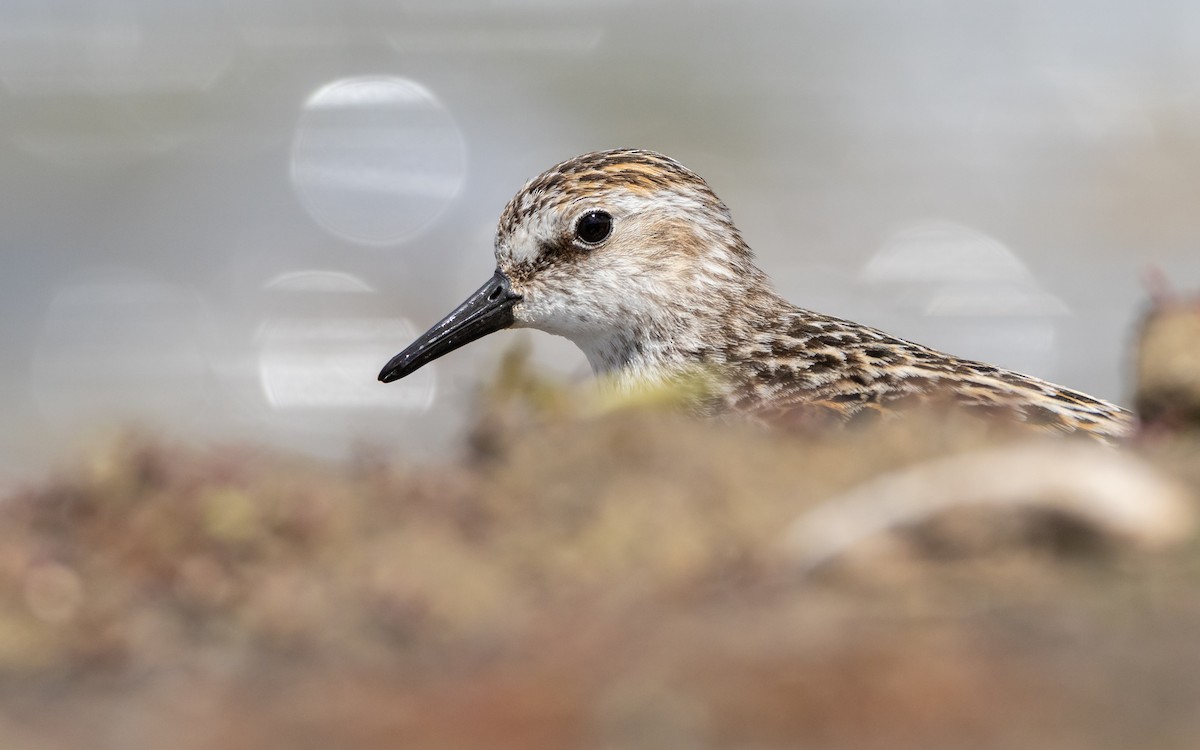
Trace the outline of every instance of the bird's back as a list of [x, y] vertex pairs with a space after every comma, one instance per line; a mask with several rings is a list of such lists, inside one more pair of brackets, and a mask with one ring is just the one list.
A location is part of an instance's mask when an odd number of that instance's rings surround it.
[[794, 308], [720, 357], [737, 373], [724, 405], [733, 411], [773, 421], [801, 416], [832, 417], [840, 421], [896, 413], [915, 407], [947, 405], [1032, 426], [1046, 432], [1083, 434], [1110, 441], [1129, 436], [1135, 425], [1133, 414], [1117, 405], [1027, 375], [950, 355], [846, 320]]

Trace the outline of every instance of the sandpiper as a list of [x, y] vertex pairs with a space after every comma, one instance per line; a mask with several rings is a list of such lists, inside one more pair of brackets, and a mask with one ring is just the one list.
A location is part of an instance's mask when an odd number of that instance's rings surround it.
[[506, 328], [534, 328], [569, 338], [584, 352], [594, 372], [627, 387], [670, 381], [700, 371], [714, 376], [699, 409], [708, 413], [740, 413], [770, 421], [798, 414], [849, 421], [865, 415], [891, 414], [912, 403], [943, 402], [975, 412], [1000, 413], [1046, 431], [1086, 434], [1109, 441], [1132, 432], [1133, 415], [1116, 405], [1022, 374], [943, 353], [860, 324], [797, 307], [781, 298], [755, 263], [728, 210], [702, 178], [673, 159], [648, 150], [622, 149], [589, 153], [558, 164], [526, 184], [503, 210], [495, 240], [496, 269], [490, 281], [383, 367], [378, 379], [389, 383], [484, 335]]

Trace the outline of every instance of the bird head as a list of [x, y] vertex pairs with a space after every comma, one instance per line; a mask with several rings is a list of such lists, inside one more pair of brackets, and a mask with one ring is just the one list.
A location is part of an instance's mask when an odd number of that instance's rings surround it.
[[735, 302], [731, 293], [748, 283], [766, 284], [726, 207], [698, 175], [670, 158], [651, 151], [625, 149], [590, 153], [558, 164], [527, 183], [510, 201], [501, 215], [495, 241], [496, 270], [491, 278], [462, 304], [383, 367], [379, 380], [391, 383], [423, 365], [489, 333], [511, 327], [534, 328], [565, 337], [579, 345], [597, 372], [613, 369], [648, 349], [687, 346], [699, 335], [697, 325]]

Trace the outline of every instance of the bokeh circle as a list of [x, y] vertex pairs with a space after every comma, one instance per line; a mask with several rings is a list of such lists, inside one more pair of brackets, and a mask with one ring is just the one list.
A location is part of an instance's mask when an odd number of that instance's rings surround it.
[[291, 162], [291, 182], [296, 193], [311, 218], [332, 235], [358, 244], [378, 246], [399, 244], [426, 229], [449, 207], [462, 188], [468, 169], [463, 135], [446, 107], [429, 90], [414, 81], [394, 76], [366, 76], [339, 80], [319, 88], [307, 100], [295, 134]]

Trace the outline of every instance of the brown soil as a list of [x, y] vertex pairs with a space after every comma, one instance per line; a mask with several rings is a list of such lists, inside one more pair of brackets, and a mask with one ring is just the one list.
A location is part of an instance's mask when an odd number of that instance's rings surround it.
[[[793, 519], [822, 500], [888, 470], [1012, 438], [931, 415], [845, 434], [771, 434], [746, 426], [699, 423], [643, 405], [584, 415], [564, 392], [508, 370], [482, 399], [482, 415], [461, 456], [441, 466], [407, 467], [396, 457], [366, 453], [348, 466], [322, 465], [241, 447], [195, 448], [135, 435], [105, 445], [70, 471], [0, 505], [0, 747], [41, 749], [216, 748], [952, 748], [1192, 748], [1200, 746], [1200, 548], [1191, 541], [1153, 552], [1110, 544], [1064, 544], [1054, 535], [1016, 535], [985, 545], [897, 545], [849, 563], [802, 574], [781, 553], [782, 534]], [[1190, 437], [1169, 436], [1128, 449], [1196, 492], [1200, 489], [1200, 446]]]

